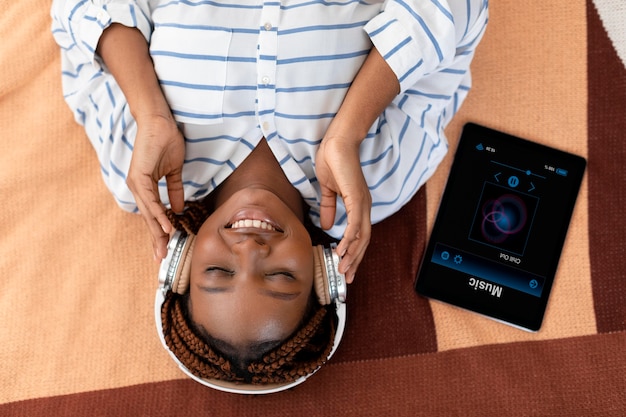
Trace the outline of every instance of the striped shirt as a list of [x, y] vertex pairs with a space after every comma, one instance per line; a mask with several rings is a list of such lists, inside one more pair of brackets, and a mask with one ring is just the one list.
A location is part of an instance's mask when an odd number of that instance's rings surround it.
[[[487, 24], [488, 0], [68, 0], [53, 0], [53, 34], [62, 51], [63, 96], [97, 152], [104, 181], [122, 209], [138, 211], [126, 181], [137, 127], [118, 85], [94, 52], [102, 31], [114, 22], [137, 28], [146, 36], [160, 85], [186, 140], [183, 180], [186, 200], [202, 199], [230, 175], [264, 137], [285, 174], [310, 207], [311, 220], [319, 226], [320, 188], [315, 175], [315, 154], [327, 128], [370, 49], [374, 44], [399, 79], [401, 92], [373, 124], [360, 148], [361, 165], [372, 196], [372, 223], [378, 222], [399, 210], [430, 177], [448, 149], [444, 128], [465, 98], [471, 83], [469, 65]], [[345, 207], [339, 198], [335, 225], [328, 233], [340, 239], [347, 223]], [[158, 184], [164, 204], [169, 203], [164, 180]]]

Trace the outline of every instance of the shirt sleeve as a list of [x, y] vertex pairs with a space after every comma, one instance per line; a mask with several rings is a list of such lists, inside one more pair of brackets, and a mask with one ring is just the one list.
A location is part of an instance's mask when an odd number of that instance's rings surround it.
[[488, 21], [488, 0], [387, 0], [382, 12], [372, 19], [365, 27], [376, 47], [396, 74], [400, 83], [401, 91], [386, 112], [399, 110], [419, 124], [435, 143], [444, 138], [443, 129], [459, 109], [471, 87], [471, 75], [470, 66], [477, 48], [484, 34]]
[[455, 55], [456, 47], [455, 24], [453, 15], [446, 1], [403, 0], [386, 0], [381, 13], [369, 21], [365, 28], [373, 43], [395, 73], [400, 83], [400, 90], [404, 91], [413, 85], [425, 75], [433, 71], [440, 66], [445, 67], [451, 62]]
[[96, 53], [96, 48], [103, 31], [113, 23], [119, 23], [132, 27], [137, 27], [149, 42], [152, 29], [148, 0], [54, 0], [51, 8], [52, 26], [52, 34], [61, 51], [62, 83], [64, 98], [73, 112], [77, 121], [81, 124], [85, 124], [86, 114], [86, 107], [90, 105], [89, 96], [102, 84], [101, 79], [107, 74]]
[[63, 0], [54, 0], [51, 8], [52, 26], [52, 32], [55, 40], [70, 59], [80, 63], [86, 59], [95, 65], [99, 65], [97, 61], [95, 52], [102, 32], [113, 23], [119, 23], [129, 27], [135, 27], [140, 30], [149, 43], [152, 30], [148, 0], [82, 0], [77, 1]]
[[77, 123], [83, 126], [88, 137], [98, 156], [101, 172], [105, 183], [115, 197], [117, 202], [124, 210], [136, 212], [137, 208], [132, 195], [126, 184], [126, 176], [132, 155], [133, 141], [136, 134], [136, 125], [122, 91], [112, 75], [101, 62], [96, 53], [96, 49], [103, 31], [113, 23], [118, 23], [139, 29], [149, 42], [152, 31], [148, 0], [54, 0], [51, 8], [52, 26], [52, 34], [61, 51], [61, 74], [63, 96]]

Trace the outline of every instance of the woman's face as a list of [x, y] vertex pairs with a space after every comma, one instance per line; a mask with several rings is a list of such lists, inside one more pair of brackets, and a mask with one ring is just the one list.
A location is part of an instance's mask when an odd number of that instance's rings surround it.
[[204, 223], [198, 233], [191, 261], [190, 296], [190, 309], [193, 320], [222, 345], [217, 347], [228, 355], [230, 350], [247, 352], [254, 348], [266, 351], [277, 345], [297, 329], [305, 313], [312, 289], [314, 265], [311, 239], [303, 224], [281, 199], [270, 191], [257, 189], [246, 189], [235, 193], [219, 207]]

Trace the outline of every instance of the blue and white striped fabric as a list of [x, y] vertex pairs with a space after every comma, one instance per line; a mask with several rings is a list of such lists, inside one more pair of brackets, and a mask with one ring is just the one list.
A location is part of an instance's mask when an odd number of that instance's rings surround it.
[[[361, 147], [361, 165], [373, 198], [372, 220], [374, 224], [398, 211], [431, 175], [448, 149], [443, 130], [464, 99], [471, 85], [469, 66], [487, 22], [487, 0], [265, 0], [55, 0], [52, 7], [53, 34], [62, 51], [63, 93], [78, 122], [83, 125], [97, 153], [104, 180], [122, 209], [138, 210], [125, 182], [137, 129], [121, 90], [94, 53], [102, 31], [113, 22], [139, 28], [150, 44], [151, 55], [164, 93], [186, 139], [186, 157], [183, 173], [186, 200], [204, 198], [240, 164], [264, 136], [286, 175], [311, 207], [311, 219], [318, 225], [320, 193], [315, 173], [315, 151], [373, 43], [399, 78], [402, 91], [373, 125]], [[341, 238], [347, 221], [344, 205], [338, 200], [336, 224], [329, 234]], [[164, 181], [160, 186], [162, 200], [168, 204]]]

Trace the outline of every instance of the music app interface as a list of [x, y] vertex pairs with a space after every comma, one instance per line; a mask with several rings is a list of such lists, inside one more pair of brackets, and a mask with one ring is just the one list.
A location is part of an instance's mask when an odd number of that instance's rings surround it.
[[473, 135], [461, 141], [451, 176], [433, 235], [434, 246], [429, 261], [447, 270], [459, 272], [464, 279], [464, 286], [476, 290], [485, 290], [498, 299], [509, 290], [541, 298], [545, 287], [554, 275], [580, 181], [573, 178], [572, 170], [580, 171], [577, 163], [554, 152], [531, 150], [514, 140], [504, 142], [490, 136]]

